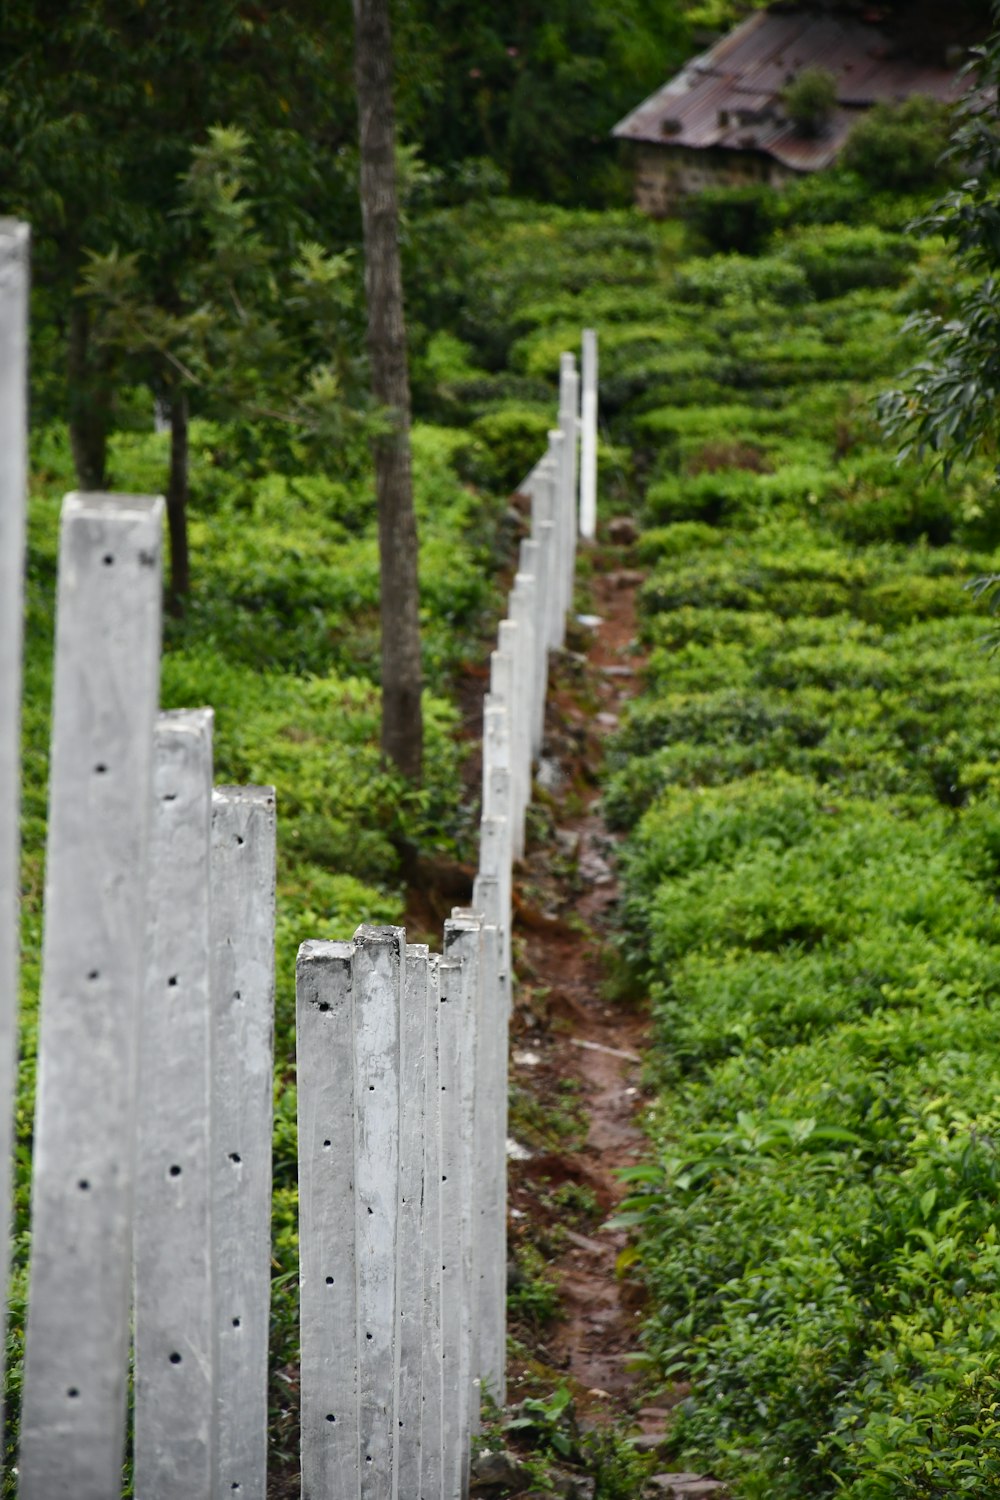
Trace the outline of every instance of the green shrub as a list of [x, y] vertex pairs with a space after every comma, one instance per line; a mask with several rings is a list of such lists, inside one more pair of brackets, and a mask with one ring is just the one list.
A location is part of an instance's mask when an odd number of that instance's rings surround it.
[[819, 299], [839, 297], [855, 289], [899, 286], [918, 257], [918, 248], [913, 240], [869, 226], [860, 227], [833, 226], [805, 228], [795, 231], [788, 237], [784, 253], [795, 267], [801, 271], [812, 294]]
[[687, 263], [676, 273], [675, 294], [679, 300], [714, 307], [772, 302], [782, 306], [797, 306], [809, 300], [810, 288], [806, 271], [786, 258], [775, 256], [753, 258], [732, 254]]
[[706, 189], [684, 201], [683, 213], [697, 247], [710, 252], [735, 253], [752, 256], [761, 253], [769, 239], [778, 220], [778, 195], [768, 186], [747, 186], [735, 188]]
[[828, 70], [821, 67], [809, 67], [802, 70], [782, 91], [781, 100], [788, 118], [800, 133], [807, 136], [819, 135], [828, 121], [837, 101], [836, 77]]
[[950, 108], [933, 98], [915, 96], [900, 102], [875, 104], [853, 128], [841, 156], [841, 164], [872, 188], [893, 190], [924, 189], [947, 180], [949, 173], [941, 158], [949, 139]]
[[468, 439], [456, 453], [456, 467], [461, 475], [473, 483], [507, 493], [523, 480], [546, 451], [548, 431], [553, 424], [553, 413], [545, 409], [512, 404], [485, 413], [470, 424]]

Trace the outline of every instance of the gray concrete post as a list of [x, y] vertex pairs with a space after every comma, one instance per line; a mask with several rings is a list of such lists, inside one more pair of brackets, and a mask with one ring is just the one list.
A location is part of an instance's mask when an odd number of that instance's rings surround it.
[[561, 356], [559, 425], [562, 435], [562, 493], [560, 511], [564, 537], [563, 562], [565, 570], [563, 640], [565, 639], [565, 617], [572, 611], [575, 583], [575, 555], [577, 531], [577, 500], [579, 421], [578, 413], [580, 380], [575, 367], [574, 354], [565, 353]]
[[448, 1500], [444, 1493], [444, 1368], [442, 1356], [442, 1119], [441, 1073], [439, 1047], [439, 1012], [441, 1008], [440, 957], [431, 955], [428, 966], [425, 1026], [425, 1070], [424, 1187], [420, 1255], [422, 1274], [422, 1359], [419, 1497], [423, 1500]]
[[580, 483], [580, 512], [579, 527], [581, 537], [589, 541], [595, 539], [597, 524], [597, 424], [598, 402], [598, 358], [597, 335], [594, 329], [583, 330], [582, 360]]
[[513, 779], [513, 799], [511, 837], [513, 859], [520, 859], [524, 853], [526, 808], [530, 797], [531, 754], [531, 720], [530, 663], [522, 665], [523, 633], [516, 620], [506, 619], [499, 625], [498, 638], [500, 650], [510, 661], [510, 690], [509, 705], [512, 716], [511, 766]]
[[397, 1252], [398, 1304], [397, 1308], [398, 1386], [396, 1489], [399, 1495], [420, 1496], [423, 1353], [423, 1262], [418, 1250], [424, 1230], [425, 1110], [427, 1062], [427, 1028], [429, 952], [427, 945], [406, 945], [404, 998], [401, 1022], [400, 1107], [400, 1158]]
[[549, 466], [548, 470], [551, 493], [549, 512], [553, 527], [553, 546], [549, 563], [548, 589], [551, 605], [548, 624], [550, 649], [561, 649], [565, 639], [566, 594], [567, 574], [566, 561], [567, 543], [565, 518], [566, 512], [566, 465], [564, 435], [560, 429], [554, 429], [549, 432]]
[[462, 974], [460, 1018], [462, 1069], [460, 1074], [461, 1176], [460, 1216], [462, 1236], [462, 1308], [461, 1379], [465, 1413], [465, 1438], [462, 1449], [462, 1494], [468, 1492], [471, 1437], [478, 1434], [480, 1422], [481, 1377], [478, 1314], [478, 1243], [476, 1234], [477, 1162], [476, 1122], [477, 1070], [484, 970], [484, 926], [481, 915], [464, 908], [453, 908], [451, 917], [444, 923], [444, 957], [461, 960]]
[[161, 713], [156, 731], [147, 913], [146, 973], [139, 1024], [136, 1186], [134, 1236], [134, 1487], [137, 1500], [178, 1500], [211, 1494], [215, 1479], [216, 1332], [212, 1277], [212, 1205], [211, 1092], [213, 1069], [210, 993], [210, 860], [212, 781], [212, 711]]
[[360, 1475], [354, 1123], [355, 1107], [353, 944], [310, 941], [299, 947], [296, 978], [297, 1018], [296, 1029], [299, 1187], [302, 1498], [312, 1500], [335, 1496], [359, 1500]]
[[[477, 1299], [479, 1372], [485, 1388], [501, 1406], [505, 1399], [506, 1315], [506, 1168], [508, 987], [503, 955], [504, 937], [497, 922], [487, 920], [483, 928], [482, 967], [477, 1035], [475, 1114], [475, 1164], [474, 1233], [477, 1249], [477, 1280], [472, 1293]], [[489, 908], [500, 904], [499, 883], [492, 877], [480, 875], [475, 883], [476, 897]]]
[[[543, 586], [543, 565], [541, 542], [535, 539], [523, 539], [520, 545], [518, 572], [515, 577], [515, 589], [511, 596], [511, 614], [520, 621], [527, 617], [529, 624], [526, 634], [526, 651], [531, 697], [530, 717], [531, 731], [531, 754], [528, 770], [528, 802], [531, 788], [531, 761], [537, 759], [542, 747], [548, 663], [545, 629], [545, 604]], [[523, 613], [514, 614], [514, 604], [518, 591], [527, 597], [520, 602]]]
[[267, 1476], [268, 1374], [271, 1264], [271, 1219], [275, 948], [276, 813], [274, 787], [216, 787], [212, 800], [211, 910], [212, 929], [211, 984], [214, 1071], [212, 1093], [213, 1177], [213, 1239], [217, 1364], [217, 1491], [221, 1495], [239, 1492], [240, 1500], [265, 1500]]
[[360, 1500], [384, 1500], [394, 1492], [399, 1370], [397, 1336], [397, 1301], [401, 1099], [400, 1080], [400, 1021], [404, 1010], [405, 934], [400, 928], [361, 926], [355, 933], [354, 983], [355, 991], [355, 1224], [357, 1251], [360, 1481]]
[[[27, 225], [0, 218], [0, 406], [0, 1351], [5, 1345], [6, 1292], [8, 1279], [13, 1110], [16, 1075], [17, 1010], [19, 979], [18, 944], [20, 743], [26, 490], [27, 482], [27, 326], [30, 234]], [[2, 1358], [0, 1354], [0, 1431], [3, 1427]]]
[[464, 1154], [463, 1145], [462, 1076], [467, 1064], [463, 1048], [464, 1030], [462, 1011], [465, 991], [462, 962], [449, 957], [439, 962], [439, 1081], [441, 1143], [439, 1204], [441, 1227], [441, 1332], [443, 1384], [443, 1447], [442, 1492], [444, 1500], [464, 1500], [465, 1455], [470, 1441], [467, 1330], [464, 1277], [464, 1248], [469, 1224], [463, 1217], [463, 1204], [467, 1186], [463, 1181]]
[[160, 644], [162, 500], [92, 494], [66, 496], [63, 509], [59, 572], [42, 985], [32, 1207], [33, 1232], [19, 1467], [20, 1500], [72, 1495], [75, 1500], [107, 1500], [120, 1492], [124, 1442], [131, 1292], [138, 1000], [143, 984], [147, 862]]

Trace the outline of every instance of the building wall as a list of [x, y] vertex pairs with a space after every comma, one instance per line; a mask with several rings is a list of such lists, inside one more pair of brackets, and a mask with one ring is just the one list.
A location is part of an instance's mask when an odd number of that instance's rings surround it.
[[653, 217], [664, 217], [676, 212], [683, 199], [707, 189], [765, 184], [781, 187], [798, 176], [761, 151], [695, 150], [684, 147], [640, 143], [635, 146], [634, 167], [634, 202], [639, 209]]

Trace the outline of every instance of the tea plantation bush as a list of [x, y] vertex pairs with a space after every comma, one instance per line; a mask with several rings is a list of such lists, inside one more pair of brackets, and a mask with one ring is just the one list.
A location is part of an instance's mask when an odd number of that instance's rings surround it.
[[[765, 254], [681, 258], [669, 238], [616, 300], [598, 290], [605, 420], [633, 459], [609, 505], [630, 497], [648, 525], [634, 551], [651, 570], [640, 601], [646, 682], [612, 746], [604, 808], [626, 836], [621, 936], [624, 983], [651, 996], [656, 1024], [650, 1160], [634, 1170], [625, 1216], [651, 1293], [645, 1352], [654, 1381], [686, 1382], [672, 1434], [674, 1466], [711, 1469], [748, 1500], [892, 1499], [1000, 1494], [1000, 1053], [996, 1014], [1000, 967], [1000, 752], [997, 663], [981, 646], [986, 622], [968, 581], [1000, 566], [1000, 512], [988, 472], [976, 468], [947, 480], [892, 461], [871, 421], [868, 400], [908, 357], [902, 327], [919, 252], [887, 210], [879, 227], [820, 224], [772, 232]], [[587, 291], [534, 307], [516, 342], [519, 367], [531, 371], [574, 319], [589, 321]]]

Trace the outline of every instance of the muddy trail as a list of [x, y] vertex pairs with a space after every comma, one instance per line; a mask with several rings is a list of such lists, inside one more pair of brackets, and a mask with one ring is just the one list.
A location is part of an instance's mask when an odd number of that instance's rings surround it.
[[[627, 1429], [635, 1446], [656, 1456], [668, 1435], [672, 1406], [689, 1393], [683, 1384], [652, 1404], [633, 1357], [639, 1352], [643, 1294], [639, 1281], [619, 1266], [628, 1235], [605, 1227], [627, 1190], [618, 1173], [646, 1155], [642, 1057], [651, 1040], [648, 1007], [609, 999], [607, 954], [615, 929], [620, 892], [615, 860], [616, 840], [601, 816], [601, 783], [605, 744], [639, 685], [643, 663], [637, 642], [636, 605], [642, 575], [630, 567], [626, 546], [604, 546], [591, 553], [590, 613], [572, 624], [565, 651], [553, 660], [544, 741], [525, 860], [515, 868], [514, 937], [516, 983], [511, 1038], [510, 1249], [512, 1280], [510, 1331], [525, 1357], [508, 1361], [508, 1406], [562, 1383], [570, 1388], [580, 1427]], [[670, 1464], [652, 1458], [644, 1495], [720, 1497], [723, 1487], [707, 1476], [666, 1471]], [[526, 1264], [552, 1280], [558, 1304], [532, 1317], [532, 1298], [520, 1284]]]
[[[638, 1288], [615, 1274], [625, 1236], [602, 1227], [624, 1193], [617, 1172], [642, 1156], [640, 1061], [649, 1026], [644, 1012], [605, 999], [606, 971], [603, 955], [619, 893], [612, 838], [601, 817], [599, 776], [604, 742], [616, 727], [623, 704], [634, 694], [637, 669], [635, 618], [636, 574], [622, 567], [618, 549], [597, 554], [591, 590], [593, 614], [570, 631], [569, 648], [554, 661], [532, 834], [525, 859], [515, 870], [515, 1006], [512, 1027], [511, 1081], [510, 1246], [517, 1262], [526, 1242], [540, 1250], [559, 1289], [559, 1314], [542, 1329], [522, 1329], [541, 1363], [571, 1379], [578, 1405], [596, 1421], [631, 1409], [637, 1384], [628, 1359], [637, 1351]], [[521, 1372], [511, 1370], [510, 1399], [516, 1401]]]

